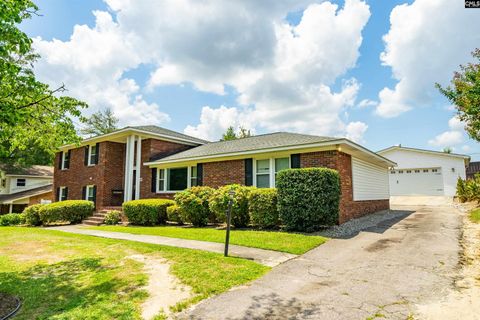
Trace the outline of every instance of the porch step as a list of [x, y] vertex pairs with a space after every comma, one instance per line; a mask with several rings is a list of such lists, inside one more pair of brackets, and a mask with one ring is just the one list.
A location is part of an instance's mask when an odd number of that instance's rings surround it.
[[96, 212], [91, 216], [87, 218], [82, 221], [82, 224], [91, 225], [97, 226], [103, 224], [106, 215], [109, 211], [114, 210], [122, 211], [122, 207], [105, 207], [98, 211]]

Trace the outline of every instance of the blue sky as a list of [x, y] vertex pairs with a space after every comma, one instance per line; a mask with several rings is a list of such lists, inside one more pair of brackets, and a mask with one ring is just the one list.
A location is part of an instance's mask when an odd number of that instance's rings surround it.
[[435, 81], [446, 85], [457, 65], [470, 61], [469, 54], [480, 41], [479, 35], [451, 37], [465, 29], [478, 30], [480, 11], [468, 12], [459, 5], [447, 0], [375, 1], [294, 1], [280, 5], [272, 1], [239, 1], [231, 6], [211, 0], [202, 8], [186, 1], [158, 1], [154, 6], [145, 1], [107, 0], [43, 0], [37, 2], [41, 15], [22, 24], [23, 30], [35, 39], [35, 47], [42, 57], [36, 68], [38, 77], [54, 86], [64, 82], [70, 94], [87, 101], [91, 107], [86, 113], [110, 106], [125, 125], [150, 123], [210, 139], [217, 139], [227, 125], [250, 127], [257, 134], [275, 131], [294, 131], [315, 134], [347, 136], [375, 151], [395, 144], [437, 150], [447, 147], [480, 159], [480, 145], [467, 137], [449, 104], [434, 88]]

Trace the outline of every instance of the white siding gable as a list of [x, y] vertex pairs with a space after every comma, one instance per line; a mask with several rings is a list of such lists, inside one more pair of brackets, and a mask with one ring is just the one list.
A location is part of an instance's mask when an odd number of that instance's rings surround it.
[[389, 184], [388, 169], [378, 166], [372, 164], [356, 158], [352, 158], [352, 168], [353, 190], [353, 201], [372, 200], [376, 200], [389, 199]]
[[436, 154], [412, 150], [398, 149], [395, 149], [384, 152], [382, 152], [381, 155], [397, 163], [396, 169], [434, 168], [441, 168], [444, 196], [454, 196], [456, 192], [456, 185], [458, 177], [465, 179], [466, 175], [465, 162], [464, 158], [447, 154], [438, 153]]

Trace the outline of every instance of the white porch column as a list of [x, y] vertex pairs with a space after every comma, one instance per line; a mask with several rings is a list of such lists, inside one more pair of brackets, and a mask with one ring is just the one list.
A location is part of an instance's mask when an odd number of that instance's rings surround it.
[[135, 138], [132, 134], [132, 136], [127, 137], [126, 149], [125, 166], [125, 180], [124, 197], [124, 201], [132, 200], [133, 184], [133, 174], [134, 152], [134, 146]]
[[13, 213], [13, 203], [10, 203], [9, 206], [9, 213]]
[[136, 167], [135, 174], [136, 172], [135, 179], [135, 199], [140, 199], [140, 179], [141, 175], [140, 173], [142, 164], [141, 163], [141, 136], [137, 136], [137, 140], [136, 159]]

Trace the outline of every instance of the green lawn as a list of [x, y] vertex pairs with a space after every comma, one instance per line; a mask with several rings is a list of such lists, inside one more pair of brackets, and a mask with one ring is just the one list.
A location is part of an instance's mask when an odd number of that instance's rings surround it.
[[480, 208], [475, 208], [477, 209], [472, 210], [469, 215], [471, 221], [476, 223], [480, 223]]
[[0, 291], [20, 296], [23, 305], [15, 319], [140, 319], [140, 305], [147, 297], [147, 292], [142, 288], [148, 281], [147, 275], [143, 273], [142, 264], [126, 257], [135, 254], [142, 254], [154, 258], [166, 258], [171, 264], [171, 272], [183, 283], [191, 287], [194, 294], [192, 298], [177, 305], [175, 311], [207, 297], [226, 291], [232, 287], [246, 283], [265, 274], [270, 269], [248, 260], [233, 258], [225, 258], [219, 254], [194, 250], [71, 234], [37, 228], [0, 227]]
[[[231, 230], [230, 243], [243, 246], [279, 251], [296, 254], [302, 254], [324, 243], [327, 239], [320, 236], [312, 236], [294, 233], [244, 230]], [[88, 227], [89, 229], [129, 233], [134, 234], [155, 235], [176, 238], [224, 243], [225, 239], [225, 230], [219, 230], [211, 228], [178, 227], [170, 226], [144, 227], [122, 226], [101, 226], [97, 227]]]

